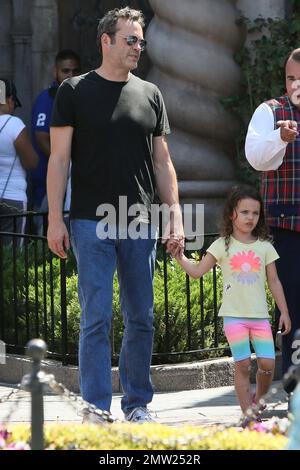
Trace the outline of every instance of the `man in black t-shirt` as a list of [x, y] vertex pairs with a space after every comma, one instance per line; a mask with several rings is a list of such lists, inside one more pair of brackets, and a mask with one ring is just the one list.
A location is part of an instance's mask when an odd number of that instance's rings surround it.
[[[153, 421], [147, 408], [153, 396], [150, 374], [153, 334], [153, 278], [156, 247], [156, 232], [152, 227], [147, 214], [152, 210], [156, 189], [162, 203], [174, 208], [169, 222], [168, 249], [175, 255], [183, 251], [184, 237], [181, 214], [178, 202], [178, 189], [175, 171], [169, 154], [166, 136], [169, 132], [169, 125], [162, 97], [157, 87], [132, 75], [131, 71], [137, 67], [139, 58], [146, 45], [143, 35], [143, 18], [141, 12], [127, 8], [109, 11], [99, 22], [98, 37], [103, 59], [101, 66], [96, 70], [64, 81], [57, 93], [51, 125], [51, 154], [48, 169], [49, 226], [48, 241], [50, 249], [61, 258], [65, 258], [69, 243], [68, 233], [62, 218], [62, 205], [70, 158], [72, 162], [71, 236], [78, 267], [79, 298], [82, 311], [79, 347], [79, 364], [81, 392], [84, 399], [101, 409], [110, 410], [112, 394], [109, 334], [111, 325], [113, 276], [117, 267], [120, 290], [120, 300], [125, 326], [119, 364], [120, 378], [124, 394], [121, 404], [126, 420], [136, 422]], [[86, 409], [83, 420], [90, 420], [91, 416]], [[132, 227], [139, 228], [133, 235]]]

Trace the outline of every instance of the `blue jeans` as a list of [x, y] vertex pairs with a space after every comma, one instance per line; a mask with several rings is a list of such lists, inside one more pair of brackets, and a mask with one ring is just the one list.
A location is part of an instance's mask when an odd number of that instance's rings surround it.
[[[78, 267], [78, 291], [82, 314], [80, 328], [79, 355], [80, 386], [83, 399], [103, 410], [110, 410], [112, 396], [110, 331], [112, 315], [113, 281], [114, 272], [117, 267], [120, 290], [120, 301], [124, 324], [124, 333], [120, 355], [119, 366], [120, 379], [124, 394], [121, 404], [123, 412], [127, 413], [133, 408], [146, 405], [152, 400], [153, 392], [150, 376], [153, 336], [153, 280], [156, 250], [156, 238], [142, 239], [120, 239], [118, 235], [104, 240], [97, 237], [96, 232], [97, 222], [92, 220], [74, 219], [71, 222], [71, 237]], [[146, 230], [150, 232], [150, 225]]]

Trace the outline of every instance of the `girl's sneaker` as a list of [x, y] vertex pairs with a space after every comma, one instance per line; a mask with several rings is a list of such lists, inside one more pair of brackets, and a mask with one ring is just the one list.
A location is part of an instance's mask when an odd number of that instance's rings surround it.
[[263, 404], [257, 404], [255, 397], [255, 395], [257, 394], [253, 393], [252, 398], [252, 405], [253, 407], [257, 407], [260, 412], [264, 411], [266, 409], [267, 405], [265, 404], [261, 405]]

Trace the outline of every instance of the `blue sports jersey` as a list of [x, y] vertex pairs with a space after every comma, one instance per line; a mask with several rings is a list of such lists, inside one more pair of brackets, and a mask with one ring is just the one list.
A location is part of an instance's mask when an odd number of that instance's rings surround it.
[[32, 118], [31, 122], [32, 138], [33, 145], [39, 156], [39, 163], [36, 169], [30, 171], [32, 198], [33, 207], [39, 208], [46, 193], [46, 179], [48, 162], [48, 158], [38, 147], [35, 136], [35, 131], [39, 131], [49, 133], [50, 122], [54, 100], [55, 95], [59, 85], [54, 81], [48, 89], [42, 91], [36, 99], [32, 109]]

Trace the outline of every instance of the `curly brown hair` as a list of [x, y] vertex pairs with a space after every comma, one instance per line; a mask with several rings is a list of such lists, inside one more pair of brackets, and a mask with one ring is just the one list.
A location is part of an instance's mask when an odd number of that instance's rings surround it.
[[232, 217], [235, 209], [236, 209], [239, 202], [244, 199], [252, 199], [258, 201], [260, 204], [260, 211], [258, 223], [252, 233], [253, 235], [261, 240], [265, 240], [272, 241], [272, 237], [270, 235], [269, 229], [266, 223], [263, 202], [262, 198], [259, 192], [255, 188], [250, 186], [243, 185], [241, 186], [234, 186], [230, 191], [225, 202], [221, 224], [220, 235], [225, 238], [225, 242], [226, 252], [228, 252], [230, 241], [230, 236], [232, 235], [233, 231]]

